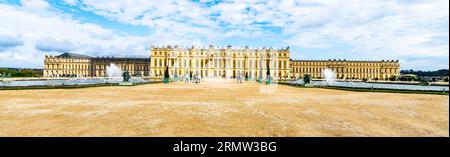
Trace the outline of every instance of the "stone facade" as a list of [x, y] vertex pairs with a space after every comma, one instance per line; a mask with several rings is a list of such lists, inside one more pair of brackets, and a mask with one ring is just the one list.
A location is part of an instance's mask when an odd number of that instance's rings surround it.
[[366, 61], [330, 60], [291, 60], [289, 47], [280, 49], [264, 48], [251, 48], [247, 47], [239, 48], [234, 48], [230, 46], [220, 48], [211, 46], [207, 47], [199, 48], [193, 46], [188, 48], [175, 46], [155, 47], [151, 47], [150, 57], [93, 57], [71, 53], [67, 53], [57, 56], [45, 56], [44, 65], [44, 77], [62, 77], [66, 76], [89, 77], [107, 77], [106, 69], [112, 62], [125, 71], [129, 71], [131, 76], [146, 76], [162, 78], [167, 66], [171, 78], [197, 74], [203, 77], [217, 77], [234, 78], [238, 76], [246, 76], [250, 79], [266, 79], [268, 72], [272, 79], [279, 79], [298, 78], [303, 77], [306, 73], [310, 75], [314, 78], [323, 78], [322, 70], [331, 69], [336, 73], [336, 78], [349, 79], [385, 79], [400, 74], [400, 65], [398, 60]]
[[149, 72], [150, 58], [126, 57], [93, 57], [71, 53], [65, 53], [58, 56], [45, 56], [44, 65], [44, 70], [43, 75], [46, 77], [67, 77], [71, 76], [80, 77], [107, 77], [106, 67], [111, 65], [109, 64], [114, 64], [124, 71], [129, 71], [130, 75], [135, 76], [148, 76]]
[[270, 76], [274, 79], [286, 78], [290, 75], [289, 54], [289, 49], [280, 49], [276, 50], [271, 48], [255, 49], [246, 47], [244, 48], [232, 48], [230, 45], [225, 48], [219, 48], [211, 46], [207, 48], [197, 48], [193, 47], [189, 48], [185, 48], [166, 46], [168, 47], [152, 47], [151, 56], [151, 74], [157, 77], [163, 77], [166, 66], [169, 66], [169, 73], [171, 78], [175, 77], [175, 72], [179, 76], [183, 76], [193, 74], [198, 74], [204, 77], [219, 77], [234, 78], [238, 76], [243, 76], [247, 75], [249, 79], [254, 79], [259, 78], [259, 74], [262, 73], [262, 78], [267, 78], [267, 68], [270, 72]]
[[294, 78], [302, 77], [306, 74], [310, 75], [314, 78], [323, 78], [323, 73], [322, 73], [325, 69], [329, 69], [336, 73], [336, 78], [341, 79], [385, 79], [390, 77], [393, 75], [400, 75], [400, 65], [398, 60], [366, 61], [357, 61], [337, 60], [291, 60], [291, 70]]

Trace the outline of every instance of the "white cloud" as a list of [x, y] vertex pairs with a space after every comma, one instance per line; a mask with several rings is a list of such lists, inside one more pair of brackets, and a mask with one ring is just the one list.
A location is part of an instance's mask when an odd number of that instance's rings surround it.
[[41, 0], [22, 0], [20, 1], [23, 7], [29, 10], [37, 11], [41, 11], [49, 9], [50, 7], [49, 3], [45, 2], [47, 1]]
[[[179, 44], [182, 41], [186, 41], [192, 38], [205, 38], [205, 40], [212, 40], [219, 37], [221, 31], [217, 22], [209, 18], [210, 13], [208, 9], [201, 6], [189, 0], [166, 0], [162, 1], [158, 0], [138, 0], [116, 1], [92, 0], [87, 1], [81, 1], [84, 5], [83, 9], [116, 21], [127, 24], [147, 26], [150, 29], [155, 31], [147, 37], [151, 40], [156, 39], [154, 44], [165, 43]], [[159, 39], [165, 39], [162, 41]]]
[[70, 5], [73, 6], [77, 5], [79, 1], [77, 0], [63, 0], [65, 3]]
[[[424, 68], [425, 66], [416, 65], [411, 63], [427, 63], [431, 65], [426, 67], [448, 67], [449, 46], [448, 45], [449, 32], [448, 21], [449, 14], [448, 1], [444, 0], [410, 1], [358, 1], [342, 0], [335, 3], [308, 2], [300, 1], [301, 6], [291, 6], [284, 9], [290, 11], [285, 18], [287, 22], [276, 25], [282, 26], [283, 32], [285, 36], [285, 42], [291, 45], [306, 48], [311, 48], [332, 49], [346, 44], [350, 51], [345, 52], [341, 52], [341, 55], [348, 58], [387, 59], [399, 59], [404, 60], [404, 68]], [[448, 58], [446, 59], [436, 61], [437, 58]], [[420, 61], [415, 57], [421, 57]]]
[[50, 52], [54, 51], [59, 52], [70, 52], [75, 50], [76, 48], [73, 43], [67, 40], [61, 41], [56, 40], [51, 38], [42, 38], [44, 39], [39, 39], [36, 41], [35, 48], [40, 51], [45, 51]]
[[[67, 4], [80, 6], [82, 9], [121, 23], [148, 27], [153, 32], [144, 37], [123, 36], [112, 30], [106, 29], [93, 24], [79, 22], [72, 18], [61, 15], [57, 15], [45, 1], [33, 0], [23, 0], [23, 7], [14, 7], [1, 5], [0, 19], [5, 19], [5, 23], [0, 24], [0, 35], [21, 36], [25, 44], [20, 47], [33, 46], [38, 39], [46, 37], [61, 41], [67, 40], [73, 44], [77, 51], [85, 53], [96, 51], [100, 53], [109, 51], [116, 52], [131, 50], [143, 53], [143, 49], [150, 44], [158, 45], [169, 44], [190, 45], [194, 40], [203, 39], [207, 44], [236, 39], [241, 42], [266, 43], [273, 41], [270, 46], [292, 46], [292, 57], [296, 57], [295, 48], [326, 49], [333, 51], [337, 47], [346, 47], [346, 52], [339, 53], [344, 57], [353, 58], [382, 59], [399, 59], [404, 60], [406, 66], [415, 66], [407, 63], [423, 63], [427, 61], [437, 67], [448, 66], [448, 59], [435, 63], [431, 62], [436, 58], [448, 58], [449, 52], [448, 40], [449, 28], [449, 0], [417, 0], [413, 1], [395, 0], [390, 1], [368, 0], [264, 0], [225, 0], [220, 2], [208, 0], [203, 0], [199, 3], [187, 0], [64, 0]], [[420, 62], [410, 57], [419, 57], [423, 58]], [[305, 55], [309, 52], [300, 52]], [[264, 46], [256, 44], [251, 46]], [[18, 47], [8, 50], [12, 51]]]
[[0, 4], [0, 19], [2, 19], [0, 26], [0, 36], [20, 37], [23, 42], [22, 45], [6, 49], [0, 52], [0, 67], [7, 66], [30, 67], [43, 67], [42, 62], [44, 54], [59, 54], [59, 52], [70, 51], [77, 53], [92, 55], [146, 55], [149, 53], [144, 46], [150, 43], [143, 37], [137, 37], [125, 35], [120, 35], [112, 30], [106, 29], [94, 24], [87, 23], [83, 23], [66, 15], [62, 15], [58, 12], [51, 8], [37, 12], [32, 8], [21, 6], [13, 6]]
[[0, 35], [0, 51], [1, 51], [11, 48], [23, 45], [25, 43], [22, 40], [16, 37], [7, 36], [3, 35]]

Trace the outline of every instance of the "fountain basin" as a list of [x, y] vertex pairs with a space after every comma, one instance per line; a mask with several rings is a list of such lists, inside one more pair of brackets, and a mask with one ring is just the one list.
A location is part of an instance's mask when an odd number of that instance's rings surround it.
[[134, 84], [131, 82], [120, 82], [119, 85], [122, 86], [131, 86]]
[[[419, 91], [423, 91], [444, 92], [448, 92], [450, 87], [446, 86], [427, 86], [417, 85], [405, 84], [383, 83], [377, 83], [355, 82], [346, 82], [334, 81], [331, 85], [329, 82], [325, 81], [319, 81], [313, 80], [315, 81], [311, 81], [311, 85], [319, 87], [339, 87], [350, 88], [371, 89], [393, 90], [400, 90]], [[292, 82], [288, 82], [288, 84], [295, 85], [303, 85], [305, 84], [301, 81], [290, 81]]]
[[[85, 85], [106, 84], [116, 84], [121, 82], [121, 81], [113, 79], [111, 80], [107, 78], [72, 78], [70, 79], [43, 79], [37, 80], [15, 81], [10, 81], [4, 82], [0, 81], [0, 87], [22, 87], [41, 86], [64, 86]], [[130, 83], [143, 83], [150, 82], [149, 80], [145, 80], [141, 78], [132, 78], [131, 80], [130, 78]]]

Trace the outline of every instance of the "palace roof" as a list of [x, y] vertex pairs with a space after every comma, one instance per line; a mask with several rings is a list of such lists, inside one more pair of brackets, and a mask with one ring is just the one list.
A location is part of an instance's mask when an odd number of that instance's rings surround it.
[[91, 58], [90, 56], [84, 55], [73, 53], [66, 53], [68, 52], [64, 53], [58, 56], [58, 57], [69, 58]]
[[110, 59], [147, 59], [150, 57], [142, 56], [131, 56], [127, 55], [113, 56], [96, 56], [92, 57], [87, 55], [78, 54], [74, 53], [68, 53], [66, 52], [56, 57], [67, 58], [75, 58], [80, 59], [78, 58], [89, 59], [105, 60]]

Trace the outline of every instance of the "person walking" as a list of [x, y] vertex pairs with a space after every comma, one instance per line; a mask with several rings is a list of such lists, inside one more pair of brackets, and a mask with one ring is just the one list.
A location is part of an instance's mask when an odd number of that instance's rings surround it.
[[185, 84], [188, 84], [189, 82], [189, 74], [187, 73], [186, 72], [185, 76], [184, 80], [185, 78]]
[[199, 73], [197, 72], [195, 76], [195, 82], [196, 84], [199, 83]]
[[195, 72], [192, 77], [192, 83], [196, 84], [196, 77], [197, 77]]

